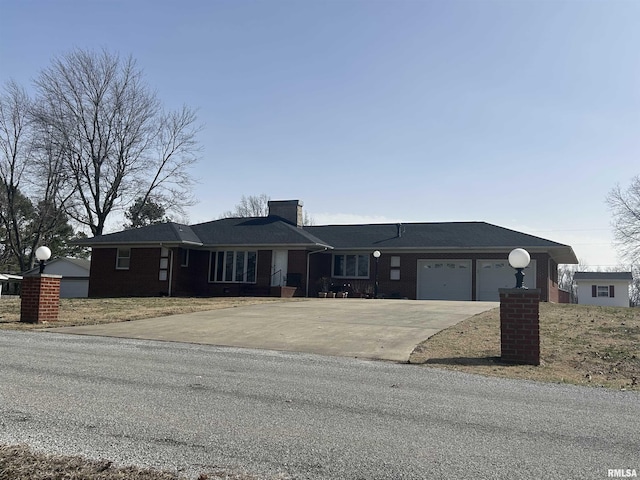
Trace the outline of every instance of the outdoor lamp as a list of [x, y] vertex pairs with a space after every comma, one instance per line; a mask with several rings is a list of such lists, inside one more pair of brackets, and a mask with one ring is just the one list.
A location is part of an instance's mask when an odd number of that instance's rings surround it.
[[509, 253], [508, 260], [510, 265], [517, 270], [515, 275], [516, 279], [516, 288], [528, 288], [523, 285], [524, 275], [523, 269], [529, 265], [530, 261], [530, 257], [529, 253], [525, 250], [521, 248], [516, 248]]
[[378, 269], [379, 257], [381, 256], [381, 252], [378, 250], [373, 251], [373, 255], [376, 260], [375, 276], [374, 293], [374, 298], [378, 298]]
[[35, 253], [36, 258], [39, 260], [39, 273], [42, 274], [45, 268], [45, 261], [51, 257], [51, 251], [48, 247], [44, 246], [40, 246]]

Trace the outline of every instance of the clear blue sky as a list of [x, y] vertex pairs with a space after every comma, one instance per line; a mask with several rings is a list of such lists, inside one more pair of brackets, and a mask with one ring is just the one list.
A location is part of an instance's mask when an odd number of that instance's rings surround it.
[[626, 185], [640, 170], [640, 1], [590, 1], [340, 1], [38, 0], [0, 0], [0, 83], [12, 78], [26, 86], [53, 57], [76, 47], [107, 50], [134, 57], [166, 106], [175, 109], [184, 103], [199, 110], [203, 155], [194, 173], [201, 180], [194, 193], [200, 202], [188, 212], [191, 223], [215, 219], [246, 195], [268, 194], [274, 199], [301, 199], [317, 224], [412, 221], [485, 221], [572, 245], [578, 256], [591, 266], [617, 264], [605, 196], [618, 183]]

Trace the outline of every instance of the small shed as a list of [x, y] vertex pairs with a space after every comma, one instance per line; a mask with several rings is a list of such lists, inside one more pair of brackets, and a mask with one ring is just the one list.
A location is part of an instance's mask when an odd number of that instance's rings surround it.
[[[60, 298], [80, 298], [88, 296], [88, 292], [90, 268], [90, 261], [85, 259], [81, 259], [61, 257], [50, 260], [46, 262], [45, 273], [62, 276], [60, 287]], [[36, 267], [22, 274], [24, 275], [37, 274], [40, 267]]]
[[631, 272], [575, 272], [574, 277], [574, 281], [577, 286], [578, 304], [590, 305], [630, 307], [629, 291], [629, 287], [633, 279]]

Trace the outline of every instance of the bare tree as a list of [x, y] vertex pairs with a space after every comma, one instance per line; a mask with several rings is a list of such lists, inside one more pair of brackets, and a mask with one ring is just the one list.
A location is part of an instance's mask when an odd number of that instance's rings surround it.
[[140, 198], [143, 206], [150, 197], [168, 210], [182, 212], [182, 208], [192, 203], [191, 186], [193, 181], [188, 168], [196, 161], [199, 150], [196, 138], [198, 131], [195, 112], [186, 107], [176, 112], [164, 112], [156, 95], [144, 82], [142, 72], [131, 57], [123, 60], [117, 55], [104, 51], [98, 53], [84, 50], [76, 50], [66, 55], [54, 59], [49, 67], [42, 70], [35, 82], [38, 95], [33, 117], [41, 130], [48, 132], [56, 149], [61, 155], [61, 169], [67, 181], [59, 194], [67, 213], [72, 219], [89, 228], [94, 235], [102, 235], [108, 217], [114, 212], [124, 210]]
[[[235, 209], [223, 212], [220, 218], [236, 218], [259, 217], [266, 217], [269, 213], [268, 203], [271, 198], [267, 195], [263, 193], [256, 196], [242, 196], [240, 202], [233, 208]], [[310, 226], [314, 224], [313, 218], [305, 210], [303, 213], [303, 226]]]
[[56, 200], [60, 185], [65, 182], [59, 175], [59, 154], [47, 140], [46, 132], [39, 131], [31, 119], [32, 102], [24, 90], [14, 82], [9, 81], [0, 92], [0, 228], [4, 248], [2, 262], [5, 268], [13, 268], [23, 271], [31, 267], [33, 262], [35, 249], [41, 241], [46, 241], [56, 255], [68, 253], [67, 242], [73, 235], [73, 230], [69, 224], [65, 215]]
[[633, 262], [638, 262], [640, 259], [640, 176], [636, 176], [632, 180], [628, 188], [623, 191], [619, 184], [609, 192], [606, 201], [612, 214], [612, 224], [614, 231], [614, 237], [622, 255], [624, 257]]
[[267, 217], [269, 212], [268, 207], [268, 203], [271, 198], [264, 193], [256, 196], [242, 196], [240, 202], [231, 210], [225, 212], [224, 211], [220, 218], [236, 218], [259, 217]]
[[18, 266], [22, 270], [25, 265], [24, 255], [26, 250], [24, 245], [26, 224], [30, 216], [32, 207], [26, 198], [20, 191], [21, 184], [30, 155], [31, 147], [31, 141], [29, 137], [28, 112], [30, 101], [25, 91], [14, 82], [10, 82], [5, 85], [0, 98], [0, 168], [0, 223], [2, 228], [4, 247], [7, 254], [4, 259], [5, 264], [9, 262], [11, 257], [17, 259]]
[[590, 266], [580, 258], [578, 265], [570, 264], [562, 264], [558, 266], [558, 287], [562, 290], [569, 292], [570, 298], [570, 303], [577, 303], [577, 286], [574, 282], [574, 274], [579, 271], [588, 271]]
[[632, 282], [630, 286], [630, 301], [632, 306], [640, 306], [640, 265], [631, 265], [632, 278]]

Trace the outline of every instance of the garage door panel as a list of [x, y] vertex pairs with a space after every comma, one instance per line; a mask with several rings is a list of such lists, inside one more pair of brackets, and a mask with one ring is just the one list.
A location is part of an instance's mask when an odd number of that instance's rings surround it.
[[[476, 297], [478, 301], [499, 301], [499, 294], [498, 289], [503, 288], [515, 288], [515, 270], [509, 265], [508, 260], [478, 260], [477, 263], [476, 277], [477, 293]], [[536, 280], [536, 267], [535, 260], [532, 260], [529, 266], [524, 269], [525, 277], [525, 285], [529, 288], [535, 288]]]
[[418, 260], [417, 298], [424, 300], [471, 300], [472, 284], [471, 260], [447, 260]]

